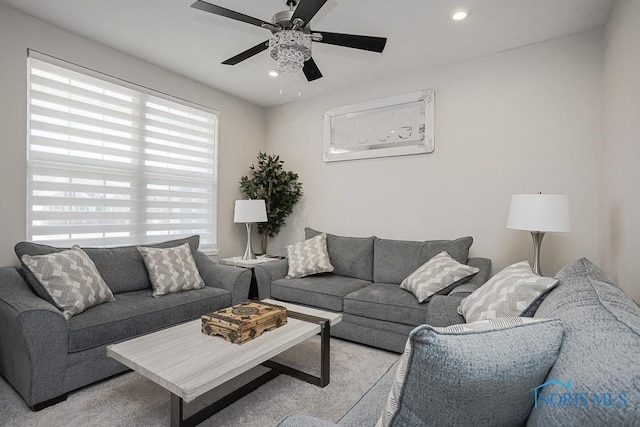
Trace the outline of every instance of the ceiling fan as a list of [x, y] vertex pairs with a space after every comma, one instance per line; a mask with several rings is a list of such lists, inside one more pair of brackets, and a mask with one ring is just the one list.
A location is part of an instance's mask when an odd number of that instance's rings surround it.
[[269, 22], [221, 7], [204, 1], [198, 0], [190, 7], [257, 26], [271, 31], [272, 35], [270, 39], [226, 60], [222, 64], [235, 65], [265, 50], [269, 49], [270, 56], [278, 62], [278, 67], [281, 71], [294, 72], [302, 70], [309, 82], [321, 78], [322, 74], [311, 56], [311, 41], [381, 53], [384, 49], [387, 38], [317, 31], [312, 31], [309, 25], [310, 21], [328, 0], [284, 0], [289, 10], [276, 13]]

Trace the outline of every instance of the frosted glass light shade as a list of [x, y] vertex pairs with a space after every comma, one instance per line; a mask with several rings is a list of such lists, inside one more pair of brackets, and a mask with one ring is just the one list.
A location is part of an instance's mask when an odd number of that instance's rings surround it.
[[267, 222], [267, 217], [265, 201], [263, 200], [236, 200], [234, 214], [234, 223], [252, 223]]
[[566, 232], [570, 231], [569, 207], [567, 195], [558, 194], [513, 194], [507, 224], [507, 228], [521, 230], [545, 232]]

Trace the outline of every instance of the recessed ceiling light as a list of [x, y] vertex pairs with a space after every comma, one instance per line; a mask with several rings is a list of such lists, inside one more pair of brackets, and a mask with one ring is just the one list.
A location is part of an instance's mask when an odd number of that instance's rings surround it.
[[268, 73], [269, 76], [272, 77], [277, 77], [279, 76], [279, 72], [276, 70], [269, 70]]
[[462, 7], [454, 9], [451, 13], [451, 17], [454, 21], [458, 21], [463, 20], [469, 16], [470, 12], [469, 8], [463, 7]]

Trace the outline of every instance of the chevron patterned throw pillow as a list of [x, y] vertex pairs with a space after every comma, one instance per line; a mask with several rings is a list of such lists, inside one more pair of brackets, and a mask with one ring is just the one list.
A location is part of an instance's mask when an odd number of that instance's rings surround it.
[[461, 301], [458, 311], [465, 319], [467, 323], [483, 320], [496, 318], [520, 316], [540, 298], [544, 296], [559, 283], [557, 279], [538, 276], [531, 269], [527, 261], [523, 261], [507, 267], [494, 276], [490, 280]]
[[413, 293], [420, 304], [426, 301], [432, 296], [439, 293], [442, 294], [447, 293], [454, 287], [477, 273], [479, 270], [478, 268], [462, 264], [451, 257], [446, 251], [442, 251], [430, 259], [401, 282], [400, 287]]
[[115, 300], [114, 296], [100, 275], [94, 263], [82, 249], [76, 245], [70, 249], [55, 253], [35, 256], [23, 255], [21, 259], [25, 267], [28, 268], [42, 286], [51, 297], [56, 306], [63, 311], [63, 315], [67, 320], [91, 307], [106, 302], [111, 302]]
[[157, 297], [168, 294], [183, 291], [203, 288], [205, 284], [199, 272], [188, 243], [175, 247], [161, 249], [148, 247], [137, 247], [137, 249], [142, 256], [149, 275], [153, 290], [153, 296]]
[[286, 278], [299, 278], [314, 274], [327, 272], [331, 272], [335, 269], [331, 264], [327, 249], [326, 240], [326, 232], [317, 236], [295, 244], [285, 247], [286, 254], [288, 259], [289, 268]]

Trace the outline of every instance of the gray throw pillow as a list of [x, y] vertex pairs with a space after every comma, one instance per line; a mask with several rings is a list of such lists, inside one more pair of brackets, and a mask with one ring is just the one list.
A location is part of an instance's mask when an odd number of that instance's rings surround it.
[[411, 332], [384, 410], [378, 422], [377, 426], [437, 426], [441, 425], [498, 426], [511, 426], [524, 425], [533, 407], [534, 399], [533, 389], [544, 382], [546, 375], [557, 359], [563, 336], [562, 322], [556, 320], [523, 318], [502, 318], [441, 328], [424, 325], [418, 327]]
[[148, 272], [153, 290], [153, 296], [156, 297], [172, 293], [203, 288], [206, 285], [201, 277], [188, 243], [179, 246], [170, 248], [161, 248], [139, 247], [137, 249], [141, 254]]
[[478, 268], [459, 263], [455, 260], [444, 250], [432, 258], [403, 280], [400, 287], [413, 293], [419, 303], [423, 303], [436, 294], [446, 294], [459, 284], [469, 279], [479, 271]]
[[537, 300], [543, 297], [559, 283], [557, 279], [538, 276], [531, 269], [527, 261], [523, 261], [507, 267], [495, 275], [487, 282], [462, 300], [458, 310], [468, 323], [488, 319], [523, 315], [531, 306], [535, 305]]
[[288, 261], [288, 273], [286, 278], [299, 278], [314, 274], [330, 272], [334, 269], [330, 261], [327, 249], [325, 233], [298, 243], [287, 246], [285, 248]]
[[63, 316], [67, 319], [84, 311], [90, 307], [106, 302], [111, 302], [115, 300], [114, 296], [100, 275], [95, 265], [85, 252], [78, 246], [74, 246], [69, 250], [38, 256], [23, 255], [21, 259], [25, 267], [31, 273], [42, 289], [48, 296], [47, 300], [52, 301], [54, 305], [63, 311]]

